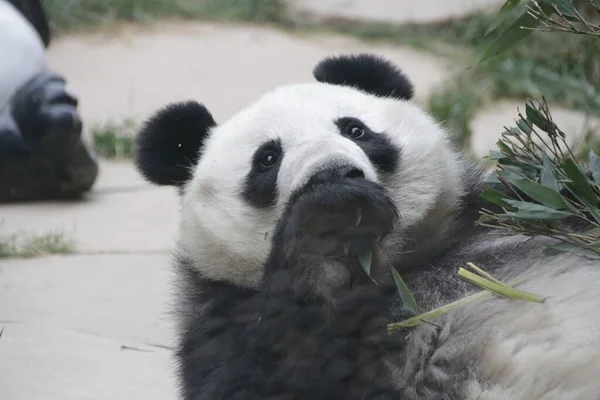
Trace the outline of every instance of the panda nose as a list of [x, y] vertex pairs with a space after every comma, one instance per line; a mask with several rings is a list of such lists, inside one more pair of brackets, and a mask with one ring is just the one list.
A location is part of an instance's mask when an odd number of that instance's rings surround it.
[[345, 178], [350, 179], [354, 179], [365, 178], [364, 172], [360, 169], [354, 166], [348, 165], [329, 167], [316, 173], [316, 174], [311, 177], [311, 182], [326, 181], [333, 179]]
[[345, 178], [356, 179], [361, 178], [365, 178], [365, 174], [364, 173], [361, 169], [354, 167], [350, 166], [346, 166], [348, 167], [341, 167], [341, 169], [340, 174]]

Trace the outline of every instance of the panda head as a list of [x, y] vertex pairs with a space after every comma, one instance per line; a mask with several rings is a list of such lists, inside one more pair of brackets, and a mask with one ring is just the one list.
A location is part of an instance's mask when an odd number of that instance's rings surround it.
[[291, 195], [304, 186], [312, 176], [327, 169], [344, 168], [347, 174], [358, 174], [384, 187], [399, 211], [401, 221], [384, 243], [391, 258], [402, 252], [408, 231], [444, 217], [456, 208], [461, 194], [460, 159], [449, 143], [443, 130], [424, 112], [409, 101], [413, 95], [412, 85], [400, 71], [386, 60], [370, 55], [363, 54], [354, 56], [340, 56], [323, 60], [312, 70], [317, 82], [285, 86], [275, 89], [219, 126], [205, 107], [193, 101], [172, 104], [155, 113], [143, 126], [137, 140], [137, 166], [146, 179], [158, 185], [171, 185], [179, 188], [182, 201], [178, 249], [205, 277], [254, 288], [259, 284], [271, 245], [270, 236]]

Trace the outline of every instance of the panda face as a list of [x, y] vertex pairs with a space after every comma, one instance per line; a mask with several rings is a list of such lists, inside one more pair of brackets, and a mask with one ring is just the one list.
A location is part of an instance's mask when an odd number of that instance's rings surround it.
[[[263, 266], [270, 249], [270, 234], [292, 193], [298, 190], [315, 174], [332, 166], [343, 165], [351, 167], [350, 173], [361, 174], [367, 179], [382, 185], [387, 189], [399, 209], [403, 226], [409, 226], [419, 222], [442, 194], [450, 199], [458, 177], [453, 175], [452, 166], [454, 159], [442, 132], [429, 117], [412, 104], [400, 100], [377, 97], [346, 87], [318, 83], [283, 87], [270, 93], [225, 123], [212, 129], [205, 143], [192, 177], [184, 189], [180, 235], [182, 250], [209, 278], [230, 281], [240, 285], [254, 287], [261, 279]], [[402, 227], [398, 227], [397, 236], [401, 236]]]
[[154, 115], [137, 136], [137, 166], [147, 179], [157, 184], [178, 186], [182, 195], [181, 218], [177, 250], [206, 277], [252, 288], [259, 284], [271, 244], [270, 237], [292, 194], [300, 190], [315, 174], [337, 168], [352, 177], [363, 177], [384, 187], [400, 213], [400, 223], [383, 243], [392, 261], [402, 253], [408, 230], [422, 229], [430, 237], [443, 228], [443, 219], [457, 209], [462, 191], [460, 157], [451, 147], [443, 131], [426, 113], [410, 102], [412, 87], [406, 78], [389, 63], [371, 55], [326, 59], [312, 71], [319, 82], [281, 87], [269, 93], [221, 125], [217, 125], [206, 108], [193, 101], [169, 106]]

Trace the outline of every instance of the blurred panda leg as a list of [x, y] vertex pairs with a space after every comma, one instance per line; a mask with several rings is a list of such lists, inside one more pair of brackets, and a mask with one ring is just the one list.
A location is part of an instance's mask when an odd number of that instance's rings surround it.
[[45, 18], [44, 11], [35, 13], [37, 24], [33, 27], [30, 13], [23, 15], [24, 10], [35, 11], [41, 4], [25, 2], [8, 2], [0, 0], [0, 54], [6, 55], [0, 64], [0, 202], [72, 198], [78, 197], [91, 188], [98, 174], [98, 166], [94, 155], [81, 140], [82, 122], [77, 109], [77, 99], [67, 92], [64, 79], [59, 74], [47, 72], [47, 64], [43, 47], [49, 41], [49, 37], [40, 37], [46, 33], [38, 18]]
[[77, 99], [66, 91], [64, 78], [54, 73], [44, 72], [34, 77], [19, 89], [12, 98], [4, 117], [5, 131], [13, 131], [12, 136], [20, 136], [20, 141], [15, 139], [12, 143], [17, 143], [25, 151], [10, 151], [6, 148], [0, 150], [3, 155], [0, 161], [0, 201], [17, 201], [76, 198], [91, 188], [97, 177], [98, 165], [93, 152], [89, 151], [81, 140], [82, 122], [77, 109]]

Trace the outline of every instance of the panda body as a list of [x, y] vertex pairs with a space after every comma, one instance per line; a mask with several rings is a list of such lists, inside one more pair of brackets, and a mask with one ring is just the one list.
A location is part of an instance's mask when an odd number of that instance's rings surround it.
[[[493, 235], [490, 229], [475, 225], [480, 206], [493, 207], [477, 197], [484, 187], [485, 170], [452, 147], [443, 129], [411, 102], [412, 86], [406, 77], [387, 61], [368, 55], [327, 58], [313, 70], [318, 82], [278, 88], [219, 126], [205, 107], [193, 101], [168, 105], [147, 121], [138, 138], [137, 165], [146, 179], [157, 184], [177, 186], [181, 194], [181, 220], [174, 263], [177, 273], [177, 309], [179, 335], [176, 353], [182, 398], [189, 399], [560, 399], [598, 399], [600, 381], [596, 377], [600, 361], [600, 309], [596, 289], [600, 281], [600, 263], [571, 254], [549, 257], [542, 254], [548, 239]], [[445, 305], [478, 290], [455, 275], [458, 268], [473, 262], [503, 280], [523, 279], [517, 287], [549, 297], [543, 304], [511, 301], [492, 296], [456, 310], [432, 323], [389, 335], [385, 325], [410, 316], [400, 303], [389, 266], [393, 265], [409, 285], [422, 311]], [[356, 255], [373, 250], [370, 278], [360, 266]]]
[[18, 88], [36, 75], [44, 71], [48, 65], [45, 53], [44, 43], [33, 25], [10, 1], [0, 0], [0, 57], [2, 61], [0, 65], [0, 109], [4, 108], [12, 95], [16, 92]]

